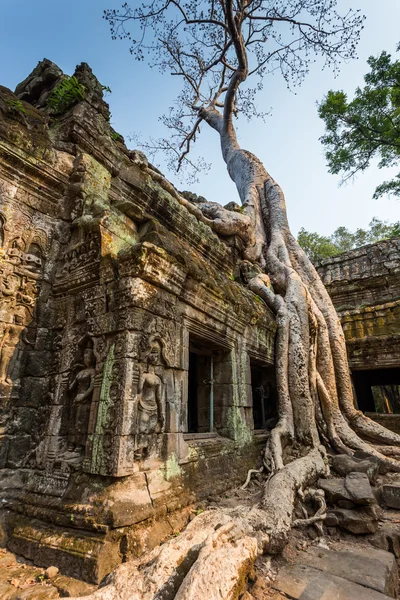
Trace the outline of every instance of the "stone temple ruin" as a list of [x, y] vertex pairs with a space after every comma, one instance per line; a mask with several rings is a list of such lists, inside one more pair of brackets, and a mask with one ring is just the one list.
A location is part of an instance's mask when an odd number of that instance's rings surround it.
[[[239, 267], [244, 244], [240, 238], [218, 234], [196, 217], [206, 202], [192, 195], [181, 195], [141, 153], [128, 151], [119, 135], [110, 127], [108, 106], [103, 100], [102, 87], [86, 64], [78, 66], [72, 82], [84, 89], [83, 98], [68, 94], [50, 103], [54, 89], [67, 79], [55, 65], [45, 59], [14, 92], [0, 86], [0, 328], [0, 478], [3, 529], [9, 549], [44, 567], [54, 563], [65, 573], [96, 584], [120, 562], [143, 553], [188, 523], [192, 503], [243, 482], [248, 469], [254, 466], [267, 437], [266, 428], [275, 421], [274, 366], [274, 317], [264, 303], [241, 283]], [[400, 239], [394, 239], [324, 261], [319, 270], [342, 318], [360, 408], [370, 413], [387, 412], [374, 417], [400, 431]], [[394, 400], [379, 400], [376, 389], [392, 389]], [[239, 210], [232, 201], [225, 210]]]

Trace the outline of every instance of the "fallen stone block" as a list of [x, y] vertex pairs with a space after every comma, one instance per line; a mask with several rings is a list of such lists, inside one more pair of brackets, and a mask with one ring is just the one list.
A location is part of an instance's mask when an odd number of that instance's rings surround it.
[[331, 504], [336, 504], [340, 501], [347, 501], [351, 503], [352, 499], [349, 493], [345, 487], [345, 479], [333, 479], [318, 479], [318, 487], [324, 490], [327, 501]]
[[390, 523], [380, 523], [378, 531], [374, 534], [368, 538], [371, 545], [377, 548], [381, 549], [386, 550], [394, 554], [396, 558], [400, 558], [400, 526], [389, 522]]
[[376, 499], [372, 491], [372, 490], [367, 473], [357, 472], [351, 472], [345, 477], [344, 485], [352, 500], [355, 504], [362, 505], [372, 505], [376, 504]]
[[365, 459], [361, 460], [354, 457], [351, 457], [345, 454], [342, 454], [332, 457], [332, 467], [334, 471], [340, 475], [345, 476], [352, 472], [359, 472], [366, 473], [371, 483], [375, 481], [379, 471], [379, 463], [371, 459]]
[[280, 570], [276, 580], [273, 584], [274, 588], [290, 597], [292, 600], [315, 600], [319, 599], [328, 600], [389, 600], [390, 597], [377, 591], [325, 572], [320, 571], [307, 565], [301, 565], [300, 564], [285, 567]]
[[327, 527], [335, 527], [339, 526], [339, 521], [338, 517], [334, 514], [330, 512], [328, 512], [325, 520], [324, 523]]
[[360, 548], [355, 551], [351, 550], [334, 551], [317, 547], [311, 547], [304, 553], [301, 556], [300, 562], [319, 570], [345, 579], [372, 589], [392, 597], [395, 597], [398, 581], [397, 567], [395, 557], [390, 552], [370, 548], [366, 549]]
[[371, 516], [368, 511], [360, 508], [359, 510], [335, 509], [331, 511], [338, 519], [340, 527], [354, 534], [361, 534], [376, 533], [378, 526], [378, 521]]
[[392, 484], [386, 484], [381, 487], [382, 496], [382, 500], [384, 504], [391, 508], [400, 510], [400, 485]]

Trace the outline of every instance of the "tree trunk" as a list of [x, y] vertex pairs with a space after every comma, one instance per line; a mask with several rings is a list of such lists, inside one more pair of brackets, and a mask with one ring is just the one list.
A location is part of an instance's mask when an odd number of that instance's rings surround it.
[[[222, 153], [230, 176], [235, 183], [246, 215], [251, 219], [254, 234], [249, 240], [242, 265], [242, 275], [249, 288], [261, 297], [275, 313], [278, 327], [275, 358], [279, 422], [269, 437], [264, 456], [264, 466], [268, 476], [264, 498], [274, 497], [276, 487], [283, 498], [282, 481], [286, 481], [288, 497], [293, 499], [292, 478], [276, 474], [286, 469], [295, 470], [292, 458], [308, 455], [314, 466], [302, 471], [303, 485], [309, 485], [310, 473], [322, 470], [315, 451], [321, 450], [323, 456], [327, 445], [339, 452], [351, 454], [358, 450], [377, 458], [384, 469], [400, 471], [400, 463], [395, 459], [400, 442], [400, 436], [372, 421], [355, 408], [344, 335], [334, 306], [316, 270], [289, 230], [284, 195], [280, 187], [267, 172], [257, 157], [239, 147], [233, 125], [217, 111], [211, 108], [201, 110], [201, 115], [220, 135]], [[269, 534], [280, 539], [284, 538], [276, 525], [280, 518], [271, 514], [269, 520]], [[264, 504], [270, 512], [280, 512], [278, 508], [266, 500]], [[380, 443], [378, 448], [370, 443]]]
[[[349, 454], [359, 450], [378, 458], [383, 467], [400, 472], [400, 437], [368, 419], [355, 408], [346, 352], [345, 340], [338, 316], [316, 270], [289, 230], [284, 197], [281, 189], [254, 155], [239, 148], [233, 129], [228, 135], [223, 128], [221, 115], [212, 109], [202, 110], [202, 117], [220, 133], [223, 154], [230, 176], [236, 184], [247, 217], [243, 219], [231, 218], [228, 211], [216, 211], [214, 221], [210, 210], [205, 217], [184, 200], [163, 177], [162, 184], [203, 221], [221, 233], [238, 234], [247, 243], [246, 260], [241, 265], [242, 275], [250, 290], [259, 295], [276, 315], [277, 329], [275, 361], [279, 421], [271, 433], [264, 453], [263, 466], [267, 476], [260, 506], [249, 510], [240, 506], [222, 511], [207, 511], [193, 520], [184, 533], [137, 560], [122, 565], [107, 578], [106, 585], [90, 596], [87, 600], [148, 599], [182, 600], [192, 597], [195, 592], [201, 597], [231, 600], [238, 597], [258, 552], [278, 553], [283, 549], [293, 523], [293, 513], [297, 496], [302, 498], [304, 489], [329, 472], [326, 447]], [[208, 575], [217, 568], [219, 572], [218, 585]], [[321, 518], [319, 514], [306, 521], [313, 522]], [[370, 442], [381, 444], [375, 448]]]

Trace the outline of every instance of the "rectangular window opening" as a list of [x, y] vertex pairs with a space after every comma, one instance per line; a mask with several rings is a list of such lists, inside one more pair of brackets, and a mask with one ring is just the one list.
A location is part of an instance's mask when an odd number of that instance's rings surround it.
[[357, 399], [359, 409], [365, 412], [372, 412], [380, 414], [400, 414], [400, 368], [389, 368], [387, 369], [363, 370], [353, 371], [352, 377]]
[[220, 380], [221, 373], [225, 372], [223, 367], [230, 354], [224, 348], [220, 348], [206, 340], [190, 336], [189, 341], [188, 397], [187, 412], [187, 433], [192, 434], [214, 435], [221, 432], [222, 420], [222, 400]]
[[253, 409], [253, 418], [254, 430], [272, 429], [276, 424], [278, 419], [277, 410], [277, 397], [274, 368], [270, 366], [262, 365], [252, 360], [250, 362]]

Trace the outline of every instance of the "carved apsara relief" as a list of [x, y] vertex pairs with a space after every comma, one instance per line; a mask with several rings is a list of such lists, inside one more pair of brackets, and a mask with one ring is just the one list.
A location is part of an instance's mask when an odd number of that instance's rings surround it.
[[18, 359], [18, 346], [22, 347], [25, 344], [31, 345], [34, 341], [29, 339], [27, 326], [31, 324], [34, 318], [34, 308], [40, 289], [40, 283], [43, 273], [44, 260], [48, 249], [48, 241], [46, 233], [41, 230], [32, 228], [26, 216], [21, 214], [17, 222], [8, 223], [5, 215], [0, 213], [0, 330], [1, 334], [0, 347], [0, 384], [11, 385], [13, 381], [13, 372]]
[[70, 373], [67, 385], [67, 396], [66, 413], [64, 417], [67, 425], [67, 447], [60, 457], [63, 461], [71, 463], [79, 463], [83, 458], [88, 432], [90, 413], [98, 367], [98, 356], [96, 348], [96, 341], [87, 335], [80, 340], [75, 358], [71, 366]]
[[156, 333], [145, 337], [140, 348], [140, 358], [137, 388], [137, 422], [136, 426], [137, 440], [135, 455], [136, 459], [145, 458], [153, 444], [152, 435], [163, 432], [165, 420], [165, 397], [164, 370], [170, 366], [170, 362], [166, 345], [162, 337]]

